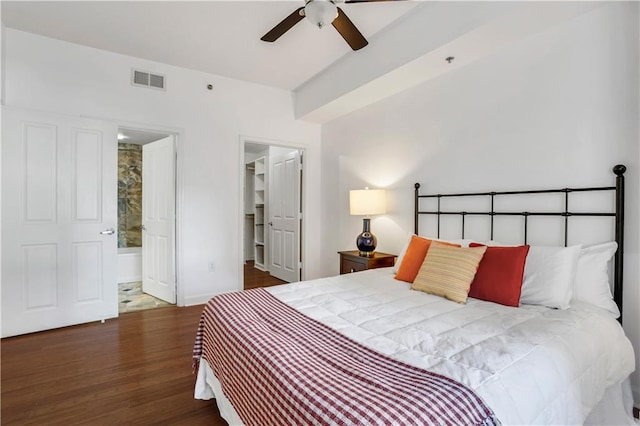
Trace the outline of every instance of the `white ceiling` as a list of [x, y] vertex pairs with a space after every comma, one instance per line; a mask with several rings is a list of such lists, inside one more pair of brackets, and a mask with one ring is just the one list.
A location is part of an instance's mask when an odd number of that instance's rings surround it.
[[[294, 114], [296, 119], [324, 123], [416, 85], [463, 67], [537, 34], [564, 23], [605, 4], [599, 1], [449, 1], [395, 0], [344, 5], [343, 0], [335, 0], [369, 41], [369, 46], [353, 52], [331, 25], [319, 30], [304, 19], [274, 43], [261, 42], [260, 37], [303, 4], [303, 0], [276, 1], [266, 0], [204, 1], [10, 1], [0, 0], [3, 22], [8, 27], [114, 52], [293, 91]], [[452, 64], [445, 60], [449, 56], [456, 57]]]
[[[442, 2], [425, 2], [424, 7], [416, 7], [400, 21], [389, 26], [358, 56], [344, 56], [314, 78], [297, 89], [295, 93], [295, 118], [321, 123], [327, 122], [414, 86], [490, 57], [499, 51], [563, 24], [606, 4], [606, 2], [554, 1], [500, 1], [494, 2], [474, 1], [446, 1]], [[447, 57], [454, 57], [452, 61], [447, 61]]]
[[[51, 1], [1, 1], [2, 21], [8, 27], [123, 54], [290, 90], [295, 89], [345, 55], [358, 55], [361, 51], [353, 52], [331, 25], [319, 30], [304, 19], [274, 43], [261, 42], [259, 38], [294, 10], [303, 5], [303, 1], [257, 1]], [[363, 4], [343, 4], [339, 5], [370, 42], [373, 35], [414, 8], [419, 1], [389, 1]]]

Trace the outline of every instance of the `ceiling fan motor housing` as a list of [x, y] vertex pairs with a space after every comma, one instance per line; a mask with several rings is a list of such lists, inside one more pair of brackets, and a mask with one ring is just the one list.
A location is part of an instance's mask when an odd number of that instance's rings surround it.
[[337, 6], [330, 0], [308, 0], [304, 9], [304, 16], [315, 26], [321, 29], [326, 25], [332, 23], [337, 18], [338, 14]]

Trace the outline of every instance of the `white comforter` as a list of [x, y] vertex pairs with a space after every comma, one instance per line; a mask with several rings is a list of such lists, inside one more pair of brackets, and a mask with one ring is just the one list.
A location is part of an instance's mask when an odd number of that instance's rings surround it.
[[394, 280], [391, 267], [268, 288], [276, 297], [309, 316], [338, 330], [353, 339], [399, 360], [448, 376], [469, 386], [480, 395], [504, 424], [581, 424], [607, 388], [624, 380], [634, 370], [634, 354], [630, 343], [617, 322], [607, 312], [588, 305], [576, 306], [564, 311], [535, 306], [507, 307], [492, 303], [469, 299], [465, 306], [441, 298], [411, 290], [409, 284]]

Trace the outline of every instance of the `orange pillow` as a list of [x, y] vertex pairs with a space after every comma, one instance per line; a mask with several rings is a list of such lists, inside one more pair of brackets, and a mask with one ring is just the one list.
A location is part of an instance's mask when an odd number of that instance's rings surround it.
[[[408, 247], [396, 274], [395, 279], [413, 283], [421, 267], [432, 241], [432, 240], [414, 235], [412, 237]], [[457, 247], [461, 247], [460, 245], [439, 241], [438, 242], [445, 245]]]
[[[468, 296], [473, 298], [501, 304], [507, 306], [518, 307], [520, 299], [524, 271], [529, 245], [509, 247], [488, 247], [479, 265], [478, 270], [472, 283]], [[482, 244], [471, 243], [469, 247], [482, 247]]]

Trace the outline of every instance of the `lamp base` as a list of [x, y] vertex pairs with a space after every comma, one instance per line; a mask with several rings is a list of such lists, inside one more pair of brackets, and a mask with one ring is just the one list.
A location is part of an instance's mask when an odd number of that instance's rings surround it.
[[372, 257], [376, 247], [377, 243], [377, 238], [370, 231], [370, 218], [363, 218], [363, 232], [359, 234], [356, 240], [356, 245], [359, 251], [359, 255], [365, 257]]

